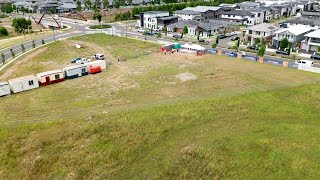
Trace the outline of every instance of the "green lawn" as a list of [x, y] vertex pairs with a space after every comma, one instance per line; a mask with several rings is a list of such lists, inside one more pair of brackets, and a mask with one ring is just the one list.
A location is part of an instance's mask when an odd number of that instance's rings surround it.
[[[161, 55], [159, 45], [104, 35], [88, 35], [48, 45], [29, 55], [20, 59], [0, 76], [8, 78], [32, 74], [39, 70], [47, 70], [67, 65], [67, 60], [75, 55], [88, 56], [97, 51], [105, 53], [108, 61], [112, 63], [106, 72], [76, 79], [7, 97], [1, 98], [0, 109], [0, 179], [180, 179], [257, 179], [263, 177], [267, 179], [317, 179], [320, 174], [320, 132], [319, 128], [320, 122], [320, 75], [258, 63], [211, 55], [199, 57], [183, 54]], [[196, 80], [182, 82], [174, 76], [181, 73], [191, 73], [197, 76]], [[85, 44], [85, 49], [73, 49], [75, 42]], [[117, 63], [118, 56], [127, 60]], [[58, 55], [54, 56], [57, 52], [65, 52]]]

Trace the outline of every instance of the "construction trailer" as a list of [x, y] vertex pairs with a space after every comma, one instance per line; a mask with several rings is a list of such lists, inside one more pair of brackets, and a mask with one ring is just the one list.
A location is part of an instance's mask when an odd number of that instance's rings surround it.
[[38, 78], [36, 76], [32, 75], [28, 76], [26, 76], [13, 79], [12, 79], [8, 81], [10, 89], [13, 93], [17, 93], [29, 90], [34, 89], [39, 87]]
[[8, 82], [0, 82], [0, 97], [10, 95], [11, 94], [10, 87]]
[[89, 74], [89, 69], [87, 65], [82, 64], [80, 65], [76, 65], [63, 68], [64, 78], [67, 79], [72, 79], [87, 75]]
[[94, 60], [96, 61], [92, 61], [85, 64], [86, 65], [88, 66], [89, 70], [90, 73], [93, 74], [98, 73], [102, 71], [106, 70], [107, 64], [106, 66], [106, 61], [102, 60]]
[[57, 83], [64, 81], [64, 75], [62, 71], [60, 70], [52, 70], [54, 71], [50, 71], [39, 73], [36, 75], [39, 81], [40, 85], [42, 85], [43, 86], [52, 84]]

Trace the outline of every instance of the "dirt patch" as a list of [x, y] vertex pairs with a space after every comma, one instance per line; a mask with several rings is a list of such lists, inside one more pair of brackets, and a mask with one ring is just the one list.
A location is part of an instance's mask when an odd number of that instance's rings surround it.
[[17, 61], [12, 67], [11, 66], [9, 70], [2, 75], [1, 74], [0, 79], [6, 79], [11, 76], [14, 72], [16, 72], [19, 67], [20, 66], [24, 63], [25, 63], [30, 60], [31, 60], [38, 55], [46, 51], [47, 49], [47, 47], [43, 48], [42, 48], [35, 51], [35, 52], [25, 56], [24, 58], [19, 61]]
[[192, 80], [196, 80], [197, 78], [197, 76], [193, 74], [189, 73], [181, 73], [175, 76], [175, 77], [181, 81], [182, 82], [184, 82]]

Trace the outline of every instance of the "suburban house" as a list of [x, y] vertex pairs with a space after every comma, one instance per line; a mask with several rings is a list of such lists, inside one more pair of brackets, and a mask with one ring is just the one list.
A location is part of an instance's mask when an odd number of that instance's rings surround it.
[[76, 4], [72, 3], [63, 3], [59, 6], [58, 11], [59, 12], [63, 13], [70, 12], [75, 12], [76, 10]]
[[167, 26], [174, 23], [178, 22], [178, 18], [180, 17], [176, 16], [167, 16], [165, 17], [161, 17], [157, 18], [157, 28], [162, 29]]
[[239, 4], [229, 4], [223, 3], [219, 5], [219, 7], [228, 8], [238, 9], [241, 8], [237, 5]]
[[320, 18], [320, 3], [318, 2], [308, 2], [305, 6], [304, 4], [303, 12], [302, 10], [301, 15], [305, 17], [316, 18]]
[[143, 28], [155, 29], [159, 28], [158, 25], [158, 18], [164, 17], [168, 17], [169, 16], [169, 12], [163, 11], [149, 11], [147, 12], [143, 12], [138, 15], [139, 19], [137, 22], [138, 23], [138, 27]]
[[272, 5], [269, 7], [271, 7], [275, 8], [279, 10], [279, 16], [281, 17], [285, 16], [289, 16], [291, 15], [292, 7], [285, 5]]
[[178, 11], [174, 11], [173, 14], [174, 16], [178, 16], [179, 18], [179, 20], [192, 20], [196, 17], [201, 17], [201, 13], [199, 12], [198, 12], [191, 10], [176, 10]]
[[263, 11], [264, 15], [263, 15], [264, 17], [263, 22], [269, 22], [274, 19], [274, 16], [276, 12], [270, 7], [263, 6], [256, 9], [261, 9]]
[[261, 3], [256, 2], [244, 1], [246, 2], [238, 3], [237, 4], [237, 8], [235, 9], [245, 10], [257, 8], [261, 6]]
[[261, 42], [263, 39], [266, 43], [270, 43], [272, 42], [272, 38], [275, 34], [275, 33], [279, 28], [271, 24], [267, 23], [264, 23], [260, 24], [248, 27], [247, 29], [246, 27], [245, 40], [251, 43], [251, 45], [254, 44], [255, 39], [258, 38]]
[[221, 19], [222, 19], [235, 22], [240, 22], [245, 25], [254, 25], [258, 22], [257, 21], [256, 15], [258, 14], [252, 12], [248, 10], [232, 10], [230, 11], [226, 11], [221, 14]]
[[312, 31], [312, 29], [306, 27], [301, 25], [295, 25], [297, 26], [293, 26], [283, 29], [281, 29], [275, 32], [275, 37], [273, 37], [272, 45], [278, 48], [282, 39], [287, 38], [290, 43], [292, 43], [292, 48], [295, 49], [295, 47], [301, 47], [301, 41], [302, 41], [306, 38], [303, 36]]
[[305, 37], [306, 37], [304, 41], [302, 41], [302, 49], [306, 50], [307, 52], [312, 51], [313, 51], [317, 52], [320, 47], [320, 30], [316, 30], [316, 31], [311, 32], [305, 35]]
[[181, 20], [192, 20], [196, 17], [201, 17], [204, 19], [212, 19], [219, 18], [222, 13], [223, 11], [224, 13], [224, 8], [211, 6], [197, 6], [195, 7], [188, 7], [182, 10], [174, 11], [173, 15], [175, 16], [179, 16]]
[[224, 21], [208, 20], [201, 21], [191, 20], [186, 20], [184, 21], [180, 21], [176, 23], [172, 24], [168, 26], [167, 27], [168, 32], [173, 33], [182, 33], [185, 26], [186, 27], [188, 28], [188, 35], [194, 36], [209, 37], [210, 35], [217, 34], [227, 29], [230, 23]]
[[289, 27], [297, 25], [302, 25], [306, 27], [311, 29], [316, 30], [320, 29], [320, 20], [318, 19], [313, 19], [302, 17], [296, 17], [298, 18], [291, 19], [284, 22], [282, 24], [283, 27]]

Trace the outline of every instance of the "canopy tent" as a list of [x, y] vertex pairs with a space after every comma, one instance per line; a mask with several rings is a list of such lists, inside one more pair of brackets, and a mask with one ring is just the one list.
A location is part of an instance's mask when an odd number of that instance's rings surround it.
[[192, 53], [197, 53], [195, 54], [200, 55], [204, 54], [205, 50], [205, 48], [199, 45], [195, 44], [193, 44], [191, 45], [187, 43], [182, 46], [180, 47], [182, 48], [181, 52]]
[[205, 50], [205, 48], [199, 45], [195, 44], [192, 45], [192, 49], [193, 49], [201, 51]]

